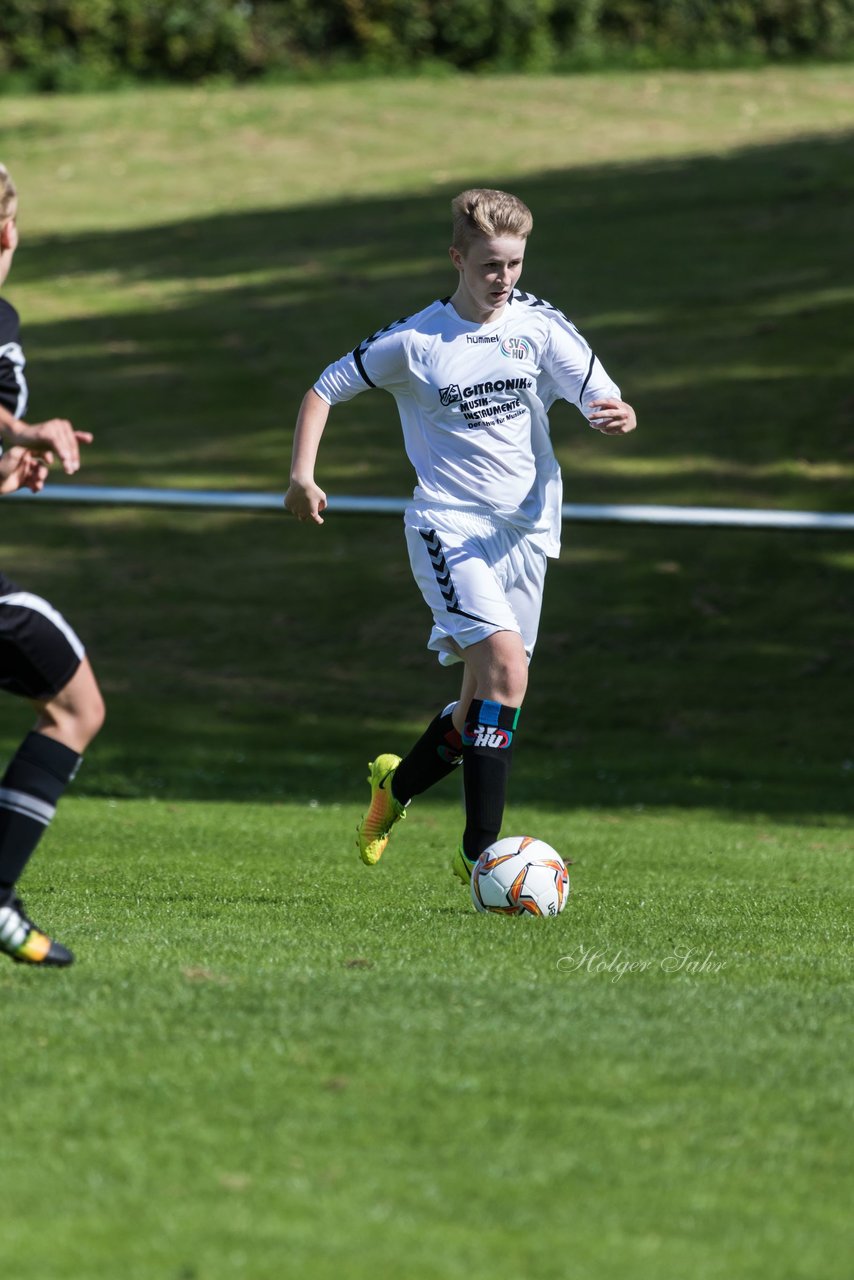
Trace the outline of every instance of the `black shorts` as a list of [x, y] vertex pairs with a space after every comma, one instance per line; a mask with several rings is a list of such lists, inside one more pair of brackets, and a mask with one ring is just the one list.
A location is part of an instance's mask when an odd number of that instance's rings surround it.
[[63, 689], [77, 670], [85, 654], [83, 643], [62, 616], [43, 598], [21, 590], [0, 572], [0, 689], [33, 700], [46, 701]]

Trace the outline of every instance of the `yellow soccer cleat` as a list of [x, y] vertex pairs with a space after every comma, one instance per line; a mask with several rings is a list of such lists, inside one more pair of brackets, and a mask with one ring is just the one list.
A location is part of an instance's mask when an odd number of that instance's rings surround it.
[[454, 875], [465, 885], [469, 885], [471, 881], [472, 872], [477, 860], [475, 859], [470, 860], [465, 854], [461, 843], [452, 858], [451, 867]]
[[371, 787], [371, 800], [369, 808], [357, 829], [357, 843], [362, 861], [368, 865], [375, 865], [381, 857], [389, 840], [391, 829], [395, 823], [406, 816], [406, 806], [400, 804], [391, 793], [391, 780], [401, 758], [393, 754], [382, 754], [369, 764], [370, 772], [367, 780]]

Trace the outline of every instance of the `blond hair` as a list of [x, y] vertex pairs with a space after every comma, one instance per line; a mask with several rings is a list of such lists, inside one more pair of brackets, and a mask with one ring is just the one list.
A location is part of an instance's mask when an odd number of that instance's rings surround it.
[[17, 204], [17, 190], [5, 166], [0, 162], [0, 227], [15, 215]]
[[533, 217], [529, 209], [519, 198], [503, 191], [491, 189], [469, 189], [456, 196], [452, 202], [453, 230], [453, 246], [459, 250], [466, 250], [477, 235], [492, 238], [500, 236], [514, 236], [526, 239], [533, 227]]

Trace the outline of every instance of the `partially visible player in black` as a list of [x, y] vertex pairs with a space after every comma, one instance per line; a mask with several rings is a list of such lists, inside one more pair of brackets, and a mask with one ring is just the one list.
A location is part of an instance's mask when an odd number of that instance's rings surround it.
[[[64, 618], [44, 599], [19, 588], [0, 571], [0, 689], [29, 700], [37, 711], [37, 721], [9, 762], [0, 781], [0, 949], [17, 962], [46, 966], [71, 965], [73, 953], [32, 923], [17, 892], [18, 882], [66, 787], [76, 774], [83, 752], [104, 723], [104, 702], [82, 643]], [[37, 492], [44, 486], [49, 466], [57, 457], [68, 475], [79, 468], [79, 445], [91, 443], [90, 433], [75, 431], [69, 422], [58, 418], [33, 426], [22, 421], [28, 397], [17, 311], [0, 297], [0, 495], [25, 487]], [[18, 242], [16, 191], [7, 170], [0, 164], [0, 288], [6, 280]]]

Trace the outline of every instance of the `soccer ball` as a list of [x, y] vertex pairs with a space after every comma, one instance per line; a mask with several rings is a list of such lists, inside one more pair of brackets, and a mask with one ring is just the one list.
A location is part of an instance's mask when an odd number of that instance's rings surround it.
[[500, 838], [486, 849], [475, 864], [471, 879], [472, 900], [477, 911], [514, 915], [530, 914], [543, 917], [556, 916], [563, 910], [570, 891], [568, 871], [561, 856], [544, 841], [526, 836]]

